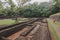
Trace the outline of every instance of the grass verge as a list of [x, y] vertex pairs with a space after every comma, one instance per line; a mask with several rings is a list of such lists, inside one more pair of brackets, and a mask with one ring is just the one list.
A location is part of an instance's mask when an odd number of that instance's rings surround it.
[[[16, 24], [17, 23], [16, 20], [8, 19], [1, 19], [0, 21], [0, 25], [7, 25]], [[19, 18], [18, 21], [19, 23], [29, 21], [29, 19], [27, 18]]]
[[56, 24], [60, 29], [60, 22], [55, 22], [55, 26]]
[[56, 32], [53, 27], [53, 22], [49, 19], [47, 19], [49, 28], [50, 31], [54, 40], [60, 40], [56, 33]]
[[15, 22], [15, 20], [7, 19], [2, 19], [4, 20], [0, 20], [0, 25], [7, 25], [8, 23], [8, 25], [16, 23]]

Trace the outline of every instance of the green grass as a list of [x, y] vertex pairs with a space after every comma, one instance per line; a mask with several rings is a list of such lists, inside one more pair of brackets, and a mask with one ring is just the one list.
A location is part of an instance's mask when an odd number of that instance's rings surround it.
[[54, 24], [53, 23], [50, 19], [47, 19], [48, 21], [49, 28], [52, 34], [53, 39], [56, 40], [60, 40], [56, 33], [56, 32], [53, 27]]
[[[17, 23], [16, 20], [8, 19], [4, 19], [0, 20], [0, 25], [5, 25], [16, 24]], [[18, 22], [25, 22], [29, 20], [28, 18], [20, 18], [19, 17]]]
[[4, 20], [0, 20], [0, 25], [8, 25], [16, 23], [15, 22], [15, 20], [9, 19], [2, 19]]
[[56, 15], [60, 16], [60, 12], [57, 13], [50, 16], [56, 16]]
[[60, 29], [60, 22], [55, 22], [55, 26], [56, 24]]
[[0, 25], [8, 25], [16, 23], [15, 22], [15, 20], [7, 19], [2, 19], [4, 20], [0, 20]]

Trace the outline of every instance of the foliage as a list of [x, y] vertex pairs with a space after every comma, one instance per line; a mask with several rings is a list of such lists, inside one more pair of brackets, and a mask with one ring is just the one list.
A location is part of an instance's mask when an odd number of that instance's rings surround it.
[[47, 2], [43, 2], [43, 3], [37, 5], [37, 3], [31, 4], [23, 7], [22, 6], [20, 11], [22, 15], [20, 16], [29, 17], [47, 17], [54, 13], [55, 11], [54, 12], [55, 8], [53, 4], [52, 6], [52, 4]]
[[55, 26], [56, 28], [55, 24], [57, 23], [52, 23], [54, 22], [50, 19], [47, 19], [48, 23], [48, 25], [49, 29], [52, 34], [52, 36], [54, 39], [52, 40], [60, 40], [60, 39], [57, 34], [54, 28]]
[[[7, 16], [8, 17], [9, 16], [9, 17], [17, 17], [17, 16], [20, 16], [20, 17], [48, 17], [53, 14], [57, 12], [56, 6], [55, 5], [53, 5], [53, 3], [50, 3], [50, 2], [43, 2], [39, 4], [36, 2], [32, 4], [29, 4], [24, 6], [24, 4], [31, 0], [19, 0], [18, 4], [20, 4], [20, 5], [18, 5], [19, 7], [16, 6], [12, 0], [9, 0], [7, 2], [10, 5], [10, 7], [3, 8], [3, 6], [2, 6], [2, 2], [0, 1], [0, 15]], [[20, 1], [21, 1], [21, 4]], [[22, 5], [22, 6], [21, 6]]]
[[0, 13], [2, 16], [3, 7], [2, 9], [3, 5], [2, 7], [2, 2], [0, 0]]
[[52, 0], [57, 3], [56, 4], [55, 6], [58, 11], [60, 11], [60, 0]]

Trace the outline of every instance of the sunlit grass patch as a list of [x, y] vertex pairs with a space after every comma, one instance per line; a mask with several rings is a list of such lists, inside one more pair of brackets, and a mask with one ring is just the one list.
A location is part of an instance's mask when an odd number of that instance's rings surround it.
[[1, 19], [0, 21], [0, 25], [7, 25], [19, 23], [29, 21], [31, 19], [27, 18], [18, 18], [18, 22], [17, 23], [15, 19]]
[[4, 20], [0, 20], [0, 25], [8, 25], [16, 23], [15, 22], [15, 20], [9, 19], [2, 19]]

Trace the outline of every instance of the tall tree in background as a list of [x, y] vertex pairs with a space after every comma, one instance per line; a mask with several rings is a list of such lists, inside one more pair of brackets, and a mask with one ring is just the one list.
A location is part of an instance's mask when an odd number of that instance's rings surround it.
[[0, 1], [0, 15], [2, 15], [3, 7], [1, 0]]
[[30, 0], [21, 0], [22, 5], [26, 3], [27, 2], [32, 1]]
[[60, 0], [53, 0], [55, 3], [56, 1], [56, 5], [55, 5], [58, 11], [60, 11]]
[[18, 2], [18, 6], [19, 6], [18, 8], [12, 0], [8, 0], [8, 4], [10, 5], [10, 13], [8, 13], [12, 16], [15, 16], [16, 17], [16, 21], [18, 21], [18, 17], [17, 17], [20, 10], [20, 7], [22, 7], [22, 5], [31, 0], [17, 0]]
[[10, 6], [10, 11], [11, 13], [10, 14], [14, 17], [15, 17], [16, 22], [18, 22], [18, 16], [17, 18], [18, 14], [19, 11], [17, 10], [19, 10], [17, 6], [16, 8], [16, 6], [12, 0], [8, 0], [8, 2]]
[[32, 0], [16, 0], [18, 4], [19, 7], [23, 6], [24, 4]]

